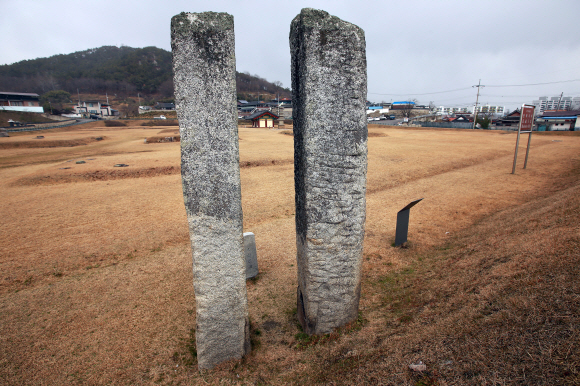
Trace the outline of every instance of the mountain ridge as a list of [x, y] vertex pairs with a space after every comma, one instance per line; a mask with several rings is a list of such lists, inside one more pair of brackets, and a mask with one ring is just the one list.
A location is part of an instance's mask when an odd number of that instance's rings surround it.
[[[172, 59], [171, 52], [152, 46], [141, 48], [109, 46], [103, 46], [66, 54], [60, 54], [49, 57], [25, 60], [10, 64], [0, 65], [0, 90], [4, 91], [45, 93], [49, 91], [61, 89], [75, 95], [78, 89], [82, 94], [113, 94], [122, 96], [147, 95], [155, 95], [161, 98], [173, 98]], [[261, 96], [280, 94], [285, 97], [291, 96], [290, 90], [283, 87], [280, 82], [271, 83], [257, 75], [251, 75], [247, 72], [242, 73], [236, 72], [236, 79], [238, 99], [254, 100]]]

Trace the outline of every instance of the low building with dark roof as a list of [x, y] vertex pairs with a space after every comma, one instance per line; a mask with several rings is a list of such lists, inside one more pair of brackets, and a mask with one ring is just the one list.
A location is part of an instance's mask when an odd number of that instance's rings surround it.
[[44, 113], [44, 109], [40, 104], [39, 95], [35, 93], [27, 93], [5, 92], [0, 92], [0, 110], [11, 111], [27, 112], [40, 113]]
[[578, 118], [580, 115], [580, 110], [571, 110], [567, 111], [546, 111], [535, 120], [538, 125], [538, 131], [580, 131], [580, 127]]
[[518, 126], [520, 121], [520, 116], [521, 114], [519, 109], [516, 109], [506, 116], [497, 120], [496, 125], [497, 126], [506, 126], [510, 127], [514, 126]]
[[274, 128], [274, 120], [279, 119], [279, 116], [275, 114], [270, 111], [256, 111], [255, 113], [245, 118], [252, 121], [252, 127], [270, 128]]
[[156, 110], [175, 110], [175, 104], [173, 103], [167, 103], [157, 102], [154, 108]]

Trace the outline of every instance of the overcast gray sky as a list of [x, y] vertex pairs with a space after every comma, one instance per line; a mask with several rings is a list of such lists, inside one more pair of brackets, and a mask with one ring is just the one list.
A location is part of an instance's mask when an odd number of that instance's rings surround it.
[[416, 97], [423, 105], [433, 101], [436, 105], [465, 106], [475, 104], [476, 90], [473, 86], [481, 79], [482, 89], [479, 103], [504, 105], [511, 109], [544, 95], [580, 96], [580, 40], [578, 30], [580, 18], [580, 1], [576, 0], [484, 0], [480, 1], [464, 0], [349, 1], [345, 0], [281, 1], [187, 0], [156, 1], [142, 0], [100, 0], [95, 2], [60, 0], [0, 0], [0, 64], [8, 64], [24, 60], [69, 53], [107, 45], [139, 47], [154, 46], [170, 51], [170, 18], [181, 12], [217, 11], [233, 14], [235, 23], [237, 71], [260, 75], [270, 81], [281, 81], [285, 87], [290, 87], [290, 58], [288, 38], [290, 21], [305, 7], [322, 9], [364, 29], [366, 34], [369, 100], [378, 102], [404, 100]]

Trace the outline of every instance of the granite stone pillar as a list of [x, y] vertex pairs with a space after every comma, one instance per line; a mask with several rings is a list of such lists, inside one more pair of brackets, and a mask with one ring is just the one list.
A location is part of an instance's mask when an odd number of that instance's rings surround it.
[[243, 235], [236, 99], [234, 29], [233, 16], [225, 13], [206, 12], [202, 13], [182, 13], [172, 18], [171, 27], [175, 97], [181, 137], [181, 163], [183, 192], [189, 227], [193, 257], [194, 285], [196, 304], [196, 340], [199, 369], [207, 369], [227, 360], [240, 358], [250, 351]]
[[293, 99], [295, 163], [295, 189], [298, 283], [297, 303], [298, 315], [304, 331], [310, 334], [323, 334], [357, 319], [360, 292], [362, 253], [364, 235], [367, 158], [367, 123], [365, 110], [367, 86], [365, 37], [362, 29], [320, 10], [305, 9], [291, 22], [290, 39]]

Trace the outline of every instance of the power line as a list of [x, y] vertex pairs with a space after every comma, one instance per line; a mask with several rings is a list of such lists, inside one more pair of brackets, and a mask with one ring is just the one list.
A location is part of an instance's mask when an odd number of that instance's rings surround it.
[[552, 82], [538, 83], [530, 84], [510, 85], [487, 85], [487, 87], [497, 87], [495, 88], [502, 87], [514, 87], [533, 86], [541, 85], [554, 84], [564, 83], [580, 81], [580, 79], [572, 79], [574, 80], [569, 80]]
[[573, 67], [575, 68], [571, 68], [558, 70], [553, 71], [536, 73], [512, 77], [496, 78], [491, 78], [491, 80], [501, 80], [519, 78], [530, 76], [543, 75], [550, 74], [567, 71], [571, 71], [580, 69], [579, 67]]
[[409, 96], [407, 95], [416, 96], [429, 95], [445, 93], [466, 90], [470, 89], [472, 87], [465, 87], [467, 88], [462, 88], [453, 90], [441, 91], [437, 92], [425, 93], [413, 93], [393, 94], [387, 94], [375, 93], [369, 92], [368, 94], [378, 95], [391, 96]]
[[[376, 93], [368, 92], [368, 94], [386, 96], [419, 96], [440, 94], [468, 90], [472, 87], [465, 87], [463, 88], [443, 91], [424, 93]], [[533, 86], [553, 84], [558, 84], [572, 82], [576, 82], [580, 81], [580, 79], [574, 79], [561, 81], [538, 83], [528, 84], [501, 85], [486, 85], [486, 87], [492, 87], [496, 88], [507, 87], [516, 87]]]

